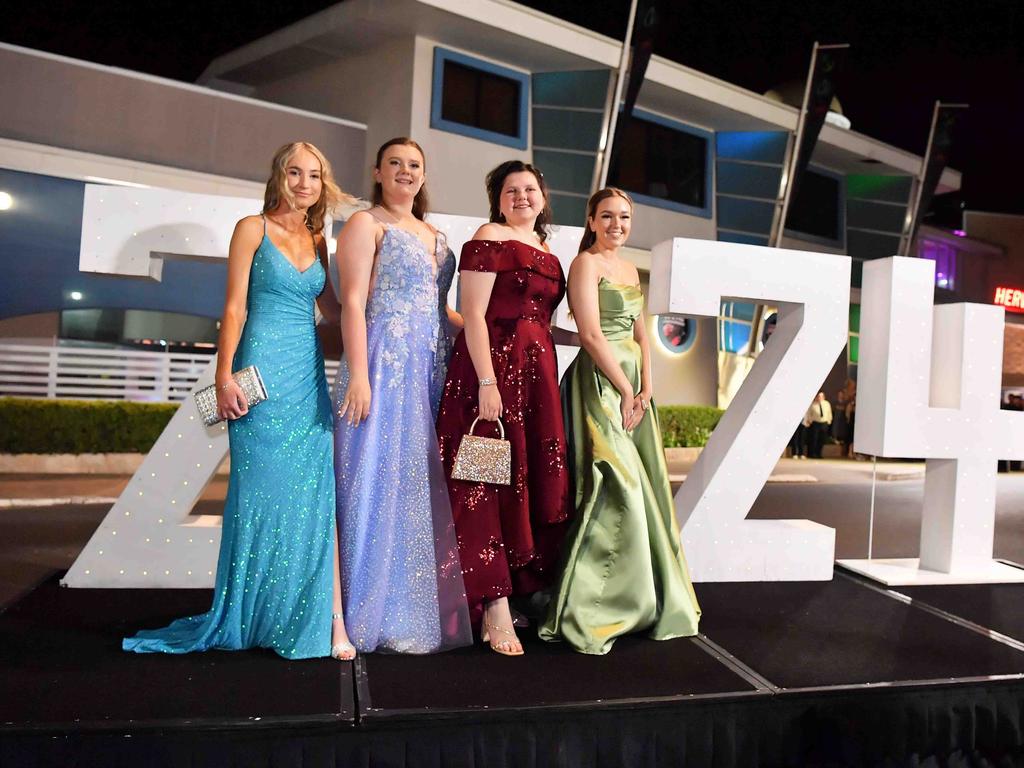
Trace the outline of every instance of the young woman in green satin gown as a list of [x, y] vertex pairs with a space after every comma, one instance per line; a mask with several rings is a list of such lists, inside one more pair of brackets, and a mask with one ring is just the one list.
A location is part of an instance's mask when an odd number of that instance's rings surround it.
[[637, 268], [618, 254], [630, 232], [632, 201], [621, 189], [604, 188], [588, 201], [586, 231], [569, 273], [568, 299], [578, 327], [582, 349], [561, 380], [570, 469], [575, 481], [576, 522], [566, 538], [563, 570], [539, 633], [543, 640], [567, 642], [582, 653], [606, 654], [618, 636], [640, 631], [657, 640], [696, 635], [700, 613], [681, 547], [657, 414], [651, 399], [651, 362]]

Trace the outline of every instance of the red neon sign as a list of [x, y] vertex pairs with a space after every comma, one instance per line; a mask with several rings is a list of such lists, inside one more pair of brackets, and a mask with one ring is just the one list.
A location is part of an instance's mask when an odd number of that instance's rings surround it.
[[1008, 287], [1001, 286], [996, 288], [994, 300], [994, 303], [1005, 307], [1007, 310], [1018, 313], [1024, 313], [1024, 291]]

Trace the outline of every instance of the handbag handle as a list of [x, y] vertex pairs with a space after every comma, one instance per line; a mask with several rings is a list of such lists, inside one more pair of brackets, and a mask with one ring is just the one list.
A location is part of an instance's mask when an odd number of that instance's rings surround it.
[[[500, 439], [504, 440], [505, 438], [504, 428], [500, 418], [495, 420], [499, 429]], [[474, 420], [471, 425], [468, 434], [473, 434], [476, 426], [481, 417], [477, 416]]]

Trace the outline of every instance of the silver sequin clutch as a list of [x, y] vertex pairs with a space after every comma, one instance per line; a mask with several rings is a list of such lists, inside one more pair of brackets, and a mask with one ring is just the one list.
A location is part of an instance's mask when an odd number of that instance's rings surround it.
[[504, 436], [504, 427], [499, 419], [497, 423], [501, 438], [476, 437], [473, 433], [479, 417], [473, 421], [468, 434], [463, 436], [457, 452], [452, 470], [452, 479], [506, 485], [511, 483], [511, 446]]
[[[268, 398], [267, 390], [257, 367], [253, 365], [232, 373], [233, 379], [237, 382], [244, 393], [250, 409]], [[222, 420], [217, 413], [216, 384], [212, 384], [196, 392], [194, 396], [197, 408], [204, 423], [208, 426], [218, 423]]]

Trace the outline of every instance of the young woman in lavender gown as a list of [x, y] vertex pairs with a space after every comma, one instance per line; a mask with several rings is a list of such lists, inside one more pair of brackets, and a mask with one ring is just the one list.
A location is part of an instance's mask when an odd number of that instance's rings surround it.
[[457, 545], [434, 426], [434, 419], [449, 348], [445, 297], [454, 269], [454, 257], [441, 234], [426, 222], [425, 160], [419, 144], [405, 137], [390, 140], [378, 149], [374, 171], [373, 208], [352, 215], [338, 238], [344, 352], [336, 387], [335, 463], [337, 482], [337, 513], [346, 627], [359, 652], [432, 653], [472, 642]]

